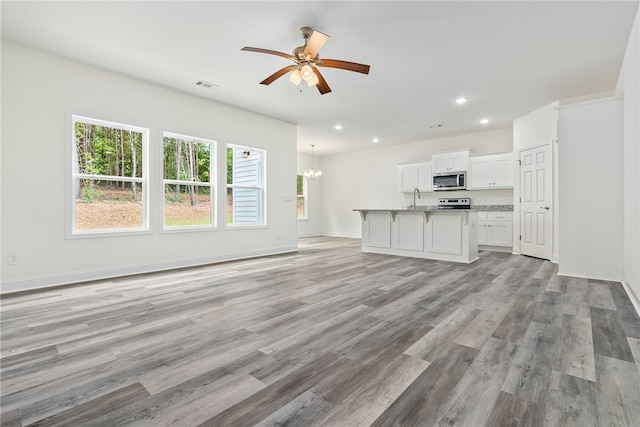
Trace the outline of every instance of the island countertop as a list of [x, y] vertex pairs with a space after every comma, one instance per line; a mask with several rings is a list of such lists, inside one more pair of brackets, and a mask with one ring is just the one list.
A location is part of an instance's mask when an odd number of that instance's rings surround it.
[[423, 211], [432, 212], [513, 212], [513, 205], [473, 205], [468, 209], [441, 209], [434, 205], [424, 205], [426, 206], [407, 207], [383, 209], [384, 208], [360, 209], [353, 209], [353, 211], [366, 212], [425, 212]]

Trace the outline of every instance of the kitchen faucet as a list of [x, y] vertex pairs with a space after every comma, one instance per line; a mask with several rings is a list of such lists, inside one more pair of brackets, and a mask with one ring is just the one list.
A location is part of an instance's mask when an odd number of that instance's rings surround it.
[[413, 193], [413, 206], [415, 210], [416, 206], [416, 191], [418, 195], [418, 199], [420, 199], [420, 192], [418, 188], [416, 187], [415, 186]]

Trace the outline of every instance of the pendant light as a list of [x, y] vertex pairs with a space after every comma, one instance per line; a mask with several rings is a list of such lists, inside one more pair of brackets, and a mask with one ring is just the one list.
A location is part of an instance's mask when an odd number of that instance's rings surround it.
[[307, 171], [303, 173], [304, 177], [308, 178], [309, 179], [315, 179], [319, 178], [322, 174], [322, 171], [316, 171], [314, 168], [314, 144], [312, 144], [311, 147], [311, 170]]

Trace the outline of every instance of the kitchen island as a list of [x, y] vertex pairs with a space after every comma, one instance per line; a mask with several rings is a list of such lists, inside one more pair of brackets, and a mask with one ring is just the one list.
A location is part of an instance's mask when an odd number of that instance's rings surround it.
[[466, 263], [470, 263], [478, 259], [477, 228], [477, 213], [475, 209], [453, 210], [438, 209], [437, 207], [424, 206], [423, 207], [392, 209], [353, 209], [361, 214], [362, 222], [362, 251], [364, 252], [421, 258]]

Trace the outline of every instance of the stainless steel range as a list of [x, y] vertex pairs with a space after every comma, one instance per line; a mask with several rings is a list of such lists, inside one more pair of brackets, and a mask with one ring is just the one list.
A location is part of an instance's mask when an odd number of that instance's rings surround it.
[[438, 199], [438, 209], [470, 209], [470, 198], [449, 198], [447, 199]]

